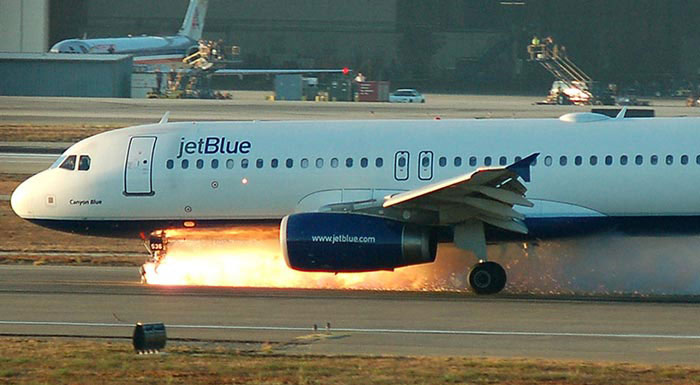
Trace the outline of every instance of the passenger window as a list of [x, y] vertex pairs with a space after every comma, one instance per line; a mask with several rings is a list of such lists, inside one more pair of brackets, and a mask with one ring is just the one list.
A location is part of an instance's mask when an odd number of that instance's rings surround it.
[[560, 158], [559, 162], [561, 166], [566, 166], [567, 164], [567, 157], [565, 156], [560, 156]]
[[488, 156], [484, 158], [484, 162], [485, 166], [491, 166], [492, 162], [492, 158]]
[[628, 161], [628, 159], [627, 155], [621, 155], [620, 160], [620, 164], [623, 165], [627, 165]]
[[187, 159], [183, 159], [181, 162], [181, 168], [184, 169], [188, 169], [189, 165], [189, 161]]
[[641, 155], [636, 155], [635, 160], [635, 164], [638, 165], [642, 165], [643, 163], [643, 156]]
[[89, 170], [90, 166], [90, 157], [86, 155], [82, 155], [79, 157], [79, 161], [78, 170], [81, 171], [85, 171]]
[[196, 167], [199, 169], [202, 169], [204, 165], [204, 161], [201, 159], [197, 159], [196, 163]]
[[[686, 155], [682, 155], [680, 161], [682, 165], [687, 165], [688, 163], [688, 156]], [[82, 161], [82, 156], [81, 159]]]
[[271, 168], [277, 168], [279, 164], [279, 160], [275, 158], [271, 160]]
[[368, 159], [366, 158], [361, 158], [361, 160], [360, 164], [362, 168], [366, 168], [368, 165]]
[[331, 161], [331, 167], [333, 168], [337, 168], [339, 164], [339, 160], [336, 158], [332, 158]]
[[549, 166], [548, 167], [552, 165], [552, 157], [548, 155], [548, 156], [545, 157], [544, 162], [545, 166]]
[[317, 168], [322, 168], [324, 164], [324, 160], [321, 158], [317, 158], [315, 163]]
[[697, 155], [696, 158], [696, 164], [700, 165], [700, 155]]
[[582, 163], [582, 157], [579, 155], [577, 155], [574, 160], [574, 163], [576, 166], [580, 166]]
[[505, 156], [501, 156], [499, 159], [499, 165], [503, 166], [507, 165], [507, 158]]
[[613, 161], [613, 157], [611, 155], [607, 155], [605, 158], [605, 164], [609, 166], [610, 165], [612, 165]]
[[288, 168], [292, 168], [293, 166], [293, 159], [289, 158], [286, 161], [286, 167]]
[[211, 162], [211, 168], [213, 169], [217, 169], [219, 166], [219, 160], [217, 159], [212, 159]]
[[244, 159], [241, 160], [241, 168], [245, 169], [248, 168], [249, 162], [249, 160], [244, 158]]
[[227, 159], [226, 164], [226, 168], [228, 169], [232, 169], [234, 167], [234, 163], [233, 159]]
[[469, 165], [472, 167], [476, 166], [477, 162], [477, 158], [474, 156], [473, 156], [469, 158]]
[[462, 164], [462, 158], [460, 157], [455, 157], [454, 160], [454, 166], [456, 167], [460, 167]]
[[445, 157], [440, 157], [438, 162], [440, 167], [445, 167], [447, 163], [447, 158]]
[[514, 158], [514, 162], [518, 162], [523, 159], [519, 156], [517, 156]]
[[264, 164], [264, 160], [260, 158], [256, 160], [256, 166], [258, 169], [262, 168]]
[[166, 168], [168, 169], [172, 169], [174, 166], [174, 161], [172, 159], [168, 159], [170, 160], [167, 160], [166, 164]]
[[673, 156], [671, 155], [667, 155], [665, 159], [667, 165], [672, 165], [673, 163]]
[[591, 155], [589, 159], [589, 160], [590, 165], [594, 166], [597, 165], [598, 160], [596, 155]]
[[[351, 168], [353, 165], [353, 159], [351, 158], [347, 158], [345, 163], [347, 168]], [[399, 161], [399, 166], [402, 167], [404, 167], [405, 165], [405, 159], [402, 157]], [[403, 166], [401, 164], [402, 159], [404, 164]]]
[[309, 162], [307, 158], [302, 158], [300, 164], [301, 168], [308, 168]]
[[69, 155], [61, 165], [60, 168], [68, 170], [72, 170], [71, 171], [75, 169], [76, 159], [76, 155]]
[[376, 158], [375, 165], [378, 169], [379, 168], [383, 167], [383, 158], [379, 157], [381, 158]]
[[652, 155], [650, 158], [650, 163], [653, 165], [657, 165], [658, 163], [658, 156], [656, 155]]

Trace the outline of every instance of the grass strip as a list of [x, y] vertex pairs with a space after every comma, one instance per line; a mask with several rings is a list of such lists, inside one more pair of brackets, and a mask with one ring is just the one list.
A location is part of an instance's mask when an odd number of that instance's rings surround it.
[[0, 384], [287, 384], [543, 384], [683, 384], [700, 383], [700, 368], [695, 367], [523, 359], [507, 359], [456, 357], [342, 356], [294, 355], [277, 354], [273, 349], [261, 349], [254, 353], [240, 351], [224, 344], [171, 344], [166, 348], [167, 354], [149, 355], [135, 355], [128, 341], [94, 341], [57, 338], [13, 338], [0, 338]]

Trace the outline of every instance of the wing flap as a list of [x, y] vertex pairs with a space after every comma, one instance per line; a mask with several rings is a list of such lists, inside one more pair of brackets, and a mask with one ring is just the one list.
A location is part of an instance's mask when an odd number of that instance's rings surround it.
[[524, 193], [516, 192], [512, 191], [507, 188], [497, 188], [486, 186], [476, 186], [472, 188], [478, 192], [488, 197], [510, 205], [518, 205], [528, 207], [533, 207], [533, 203], [528, 200], [522, 195]]
[[495, 227], [511, 231], [522, 234], [527, 234], [528, 232], [527, 226], [522, 222], [518, 220], [502, 220], [494, 218], [486, 217], [478, 217], [478, 219], [482, 221]]

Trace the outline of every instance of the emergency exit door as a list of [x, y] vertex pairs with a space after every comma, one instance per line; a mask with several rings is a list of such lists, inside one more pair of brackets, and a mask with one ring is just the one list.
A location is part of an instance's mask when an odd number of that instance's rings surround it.
[[152, 184], [152, 159], [156, 141], [156, 137], [132, 137], [129, 144], [125, 167], [124, 192], [127, 195], [153, 195]]
[[394, 175], [396, 180], [403, 181], [407, 180], [409, 176], [409, 155], [408, 151], [399, 151], [395, 153], [394, 171]]
[[428, 180], [432, 179], [433, 175], [433, 151], [421, 151], [419, 154], [418, 175], [420, 180]]

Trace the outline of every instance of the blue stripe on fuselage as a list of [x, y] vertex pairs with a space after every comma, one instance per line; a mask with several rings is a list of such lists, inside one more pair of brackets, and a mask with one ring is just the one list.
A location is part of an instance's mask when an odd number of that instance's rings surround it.
[[[528, 218], [524, 221], [530, 231], [525, 236], [486, 225], [486, 237], [489, 242], [541, 239], [574, 238], [593, 234], [608, 233], [635, 236], [694, 235], [700, 234], [700, 216], [637, 216], [633, 217], [572, 217]], [[258, 225], [279, 225], [280, 219], [257, 220], [203, 220], [191, 219], [169, 220], [95, 220], [89, 221], [77, 220], [28, 219], [34, 223], [44, 227], [67, 232], [110, 237], [134, 237], [142, 233], [149, 234], [152, 230], [175, 228], [184, 228], [184, 221], [193, 221], [200, 227], [249, 226]]]

